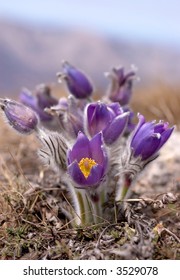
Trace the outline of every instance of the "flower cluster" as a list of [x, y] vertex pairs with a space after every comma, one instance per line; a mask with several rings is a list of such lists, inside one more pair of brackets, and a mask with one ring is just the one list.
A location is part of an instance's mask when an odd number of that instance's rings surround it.
[[74, 211], [70, 208], [68, 216], [71, 217], [73, 225], [94, 223], [102, 222], [106, 218], [105, 203], [114, 196], [116, 202], [127, 197], [128, 192], [133, 181], [146, 165], [157, 157], [160, 149], [166, 142], [170, 136], [174, 128], [169, 128], [168, 122], [146, 122], [145, 117], [138, 113], [139, 122], [136, 126], [133, 122], [134, 115], [129, 106], [129, 102], [131, 98], [133, 82], [136, 74], [133, 70], [125, 74], [123, 68], [113, 68], [111, 72], [106, 75], [110, 78], [110, 83], [106, 93], [101, 100], [95, 101], [93, 97], [94, 88], [89, 78], [79, 69], [64, 61], [62, 67], [62, 72], [57, 74], [58, 78], [65, 83], [68, 91], [68, 96], [58, 99], [51, 95], [51, 89], [45, 85], [38, 86], [33, 95], [28, 89], [23, 89], [21, 93], [19, 102], [7, 99], [0, 99], [0, 106], [9, 124], [18, 132], [24, 134], [29, 134], [33, 132], [36, 134], [42, 146], [39, 152], [40, 158], [57, 172], [61, 178], [61, 181], [65, 181], [71, 195]]

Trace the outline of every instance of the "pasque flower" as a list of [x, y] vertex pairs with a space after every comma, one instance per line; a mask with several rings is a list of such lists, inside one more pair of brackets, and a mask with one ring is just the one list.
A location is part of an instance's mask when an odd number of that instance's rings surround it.
[[33, 96], [29, 90], [25, 89], [24, 88], [20, 94], [20, 101], [27, 106], [33, 109], [38, 115], [41, 121], [45, 121], [44, 122], [53, 120], [52, 119], [52, 116], [43, 110], [46, 108], [50, 108], [52, 106], [57, 104], [58, 102], [58, 100], [52, 96], [51, 95], [50, 88], [47, 86], [43, 84], [37, 87]]
[[103, 137], [106, 144], [109, 145], [115, 142], [120, 136], [123, 133], [128, 121], [129, 116], [129, 112], [125, 113], [123, 113], [123, 111], [119, 104], [120, 103], [113, 103], [109, 105], [99, 101], [95, 103], [91, 103], [87, 106], [85, 114], [85, 125], [87, 128], [87, 130], [91, 137], [92, 137], [99, 132], [102, 131]]
[[130, 100], [132, 93], [132, 88], [133, 80], [135, 75], [135, 71], [131, 71], [126, 74], [124, 72], [124, 68], [122, 67], [118, 68], [113, 68], [111, 72], [107, 73], [107, 76], [110, 77], [111, 81], [107, 94], [109, 98], [112, 102], [118, 102], [123, 106], [128, 104]]
[[64, 79], [66, 82], [66, 84], [71, 94], [75, 96], [76, 98], [80, 99], [87, 98], [92, 94], [93, 90], [91, 83], [85, 74], [80, 70], [76, 68], [66, 61], [64, 61], [62, 67], [63, 67], [63, 71], [62, 73], [58, 73], [57, 76], [61, 79], [59, 80]]
[[160, 148], [164, 145], [169, 138], [173, 131], [174, 127], [170, 128], [168, 123], [161, 121], [158, 124], [154, 121], [150, 122], [146, 122], [144, 116], [138, 113], [139, 122], [136, 127], [133, 133], [130, 137], [128, 141], [127, 145], [121, 158], [121, 162], [120, 177], [121, 183], [117, 189], [116, 194], [116, 200], [119, 201], [123, 199], [127, 196], [131, 186], [133, 182], [138, 175], [143, 170], [146, 165], [157, 157], [159, 153]]
[[29, 134], [33, 132], [36, 128], [38, 123], [38, 119], [34, 111], [24, 105], [13, 100], [7, 99], [0, 99], [0, 106], [4, 113], [9, 123], [14, 129], [20, 133], [25, 134]]
[[108, 157], [106, 151], [104, 147], [101, 133], [97, 134], [90, 140], [86, 137], [83, 133], [79, 132], [77, 139], [75, 143], [72, 148], [68, 152], [68, 172], [72, 179], [76, 184], [78, 188], [97, 186], [100, 184], [106, 172], [108, 163]]
[[64, 132], [67, 132], [67, 137], [70, 136], [70, 138], [76, 138], [78, 134], [79, 131], [84, 131], [83, 125], [84, 109], [85, 105], [82, 99], [76, 99], [74, 96], [70, 95], [69, 98], [60, 98], [58, 104], [54, 106], [51, 107], [48, 111], [51, 115], [55, 115], [58, 116], [59, 123], [61, 130], [62, 128]]
[[[113, 198], [113, 208], [116, 202], [121, 203], [124, 198], [128, 198], [132, 184], [148, 163], [155, 159], [158, 155], [160, 149], [166, 142], [169, 138], [174, 128], [169, 126], [167, 122], [146, 122], [143, 115], [138, 114], [139, 122], [134, 130], [133, 118], [133, 114], [128, 105], [132, 92], [132, 87], [135, 71], [124, 74], [124, 68], [114, 68], [110, 74], [111, 80], [108, 95], [97, 102], [93, 101], [91, 96], [93, 89], [89, 80], [84, 73], [67, 62], [63, 62], [63, 72], [57, 75], [61, 78], [65, 80], [69, 94], [67, 98], [62, 97], [59, 101], [55, 98], [51, 96], [50, 88], [44, 85], [38, 87], [33, 96], [28, 90], [23, 90], [20, 97], [22, 103], [7, 99], [0, 99], [0, 107], [9, 124], [17, 131], [23, 134], [29, 134], [34, 132], [41, 145], [38, 154], [42, 162], [54, 170], [59, 177], [62, 184], [68, 189], [68, 200], [70, 197], [71, 203], [64, 204], [60, 204], [60, 209], [66, 216], [69, 220], [72, 226], [97, 224], [108, 220], [112, 222], [119, 219], [118, 214], [123, 207], [118, 208], [114, 216], [114, 208], [110, 209], [109, 200]], [[120, 138], [123, 133], [125, 137]], [[133, 130], [131, 135], [128, 134]]]
[[169, 128], [169, 124], [166, 122], [161, 121], [158, 123], [154, 122], [146, 122], [144, 116], [140, 114], [138, 114], [139, 122], [132, 138], [130, 145], [133, 150], [133, 154], [135, 158], [136, 157], [140, 156], [143, 161], [148, 160], [150, 160], [158, 155], [158, 152], [160, 149], [166, 142], [169, 138], [174, 128], [175, 127]]

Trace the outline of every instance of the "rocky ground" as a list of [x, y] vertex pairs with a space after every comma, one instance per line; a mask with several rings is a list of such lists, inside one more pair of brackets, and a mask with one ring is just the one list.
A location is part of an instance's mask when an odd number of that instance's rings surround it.
[[133, 186], [131, 199], [124, 202], [124, 208], [122, 218], [115, 223], [105, 222], [100, 225], [94, 225], [82, 228], [80, 227], [72, 229], [70, 225], [60, 210], [59, 203], [66, 203], [65, 199], [68, 195], [62, 186], [57, 175], [45, 169], [39, 161], [36, 153], [38, 144], [34, 136], [23, 137], [17, 134], [6, 125], [0, 122], [0, 259], [180, 259], [180, 175], [179, 171], [180, 161], [180, 133], [176, 131], [162, 150], [160, 156], [145, 169]]

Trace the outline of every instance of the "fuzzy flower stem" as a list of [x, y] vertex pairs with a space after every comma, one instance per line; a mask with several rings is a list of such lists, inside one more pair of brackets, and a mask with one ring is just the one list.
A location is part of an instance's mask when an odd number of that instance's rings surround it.
[[97, 222], [103, 222], [103, 218], [104, 220], [103, 215], [104, 217], [103, 212], [104, 205], [107, 201], [107, 191], [105, 187], [101, 189], [100, 195], [98, 203], [96, 210], [97, 218]]
[[93, 223], [97, 224], [102, 222], [103, 218], [103, 205], [105, 201], [105, 193], [103, 189], [100, 193], [99, 195], [96, 191], [96, 190], [91, 191], [82, 189], [76, 189], [76, 194], [78, 202], [79, 208], [79, 212], [81, 223], [81, 225], [88, 225]]
[[116, 195], [116, 201], [120, 201], [126, 198], [130, 189], [131, 183], [132, 185], [132, 180], [129, 174], [124, 174], [123, 179], [122, 185], [118, 190], [117, 194]]
[[76, 192], [79, 205], [80, 210], [80, 214], [81, 224], [86, 224], [86, 215], [85, 206], [83, 194], [79, 191]]
[[103, 211], [102, 206], [100, 202], [100, 201], [94, 205], [95, 207], [94, 219], [96, 224], [101, 223], [103, 218], [103, 213], [102, 209]]
[[104, 188], [101, 192], [100, 197], [100, 202], [102, 206], [103, 208], [103, 206], [106, 201], [106, 192]]
[[82, 214], [84, 207], [83, 201], [80, 196], [79, 197], [75, 189], [69, 181], [68, 183], [68, 189], [70, 192], [73, 204], [72, 209], [73, 209], [73, 213], [72, 213], [75, 218], [74, 223], [76, 226], [82, 224]]
[[[94, 223], [98, 223], [102, 221], [102, 216], [103, 214], [101, 201], [98, 199], [97, 202], [95, 198], [95, 200], [90, 196], [89, 192], [83, 189], [76, 189], [76, 194], [79, 207], [79, 213], [81, 224], [82, 225], [88, 225]], [[97, 197], [99, 198], [99, 196]]]
[[97, 224], [102, 222], [104, 218], [102, 217], [104, 216], [103, 213], [103, 206], [106, 201], [106, 192], [104, 188], [102, 188], [100, 192], [97, 193], [96, 190], [92, 195], [92, 193], [90, 194], [89, 192], [89, 195], [93, 209], [93, 214], [94, 222]]
[[77, 197], [80, 209], [81, 226], [82, 225], [87, 225], [92, 223], [93, 221], [92, 206], [91, 202], [88, 197], [85, 190], [81, 189], [82, 190], [76, 190]]

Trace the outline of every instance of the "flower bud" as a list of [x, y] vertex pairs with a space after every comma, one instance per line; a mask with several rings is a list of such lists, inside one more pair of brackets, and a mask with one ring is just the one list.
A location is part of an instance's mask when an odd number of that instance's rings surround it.
[[120, 67], [122, 68], [113, 68], [111, 72], [106, 74], [108, 75], [107, 76], [111, 78], [111, 83], [108, 90], [107, 94], [109, 98], [112, 102], [119, 102], [121, 106], [127, 105], [129, 103], [132, 93], [132, 86], [135, 73], [134, 71], [131, 71], [126, 74], [124, 74], [124, 68]]
[[27, 106], [33, 109], [38, 115], [41, 121], [50, 121], [52, 120], [52, 116], [48, 114], [48, 113], [44, 111], [45, 108], [49, 108], [52, 106], [56, 105], [58, 102], [58, 100], [52, 96], [51, 97], [50, 89], [49, 87], [43, 84], [37, 87], [35, 91], [35, 95], [32, 95], [27, 89], [23, 89], [23, 90], [20, 95], [20, 101]]
[[146, 122], [144, 116], [139, 114], [138, 113], [139, 122], [136, 128], [133, 136], [131, 140], [130, 145], [133, 150], [133, 156], [136, 157], [140, 156], [142, 161], [149, 161], [158, 155], [158, 153], [160, 149], [166, 142], [168, 140], [174, 129], [174, 127], [170, 128], [167, 126], [170, 125], [166, 122], [160, 121], [159, 123], [151, 122]]
[[25, 134], [29, 134], [33, 132], [36, 128], [38, 123], [38, 119], [34, 111], [24, 105], [13, 100], [5, 99], [1, 99], [0, 102], [0, 106], [3, 111], [5, 116], [9, 123], [14, 129], [20, 133]]
[[111, 145], [113, 143], [121, 136], [125, 129], [129, 118], [129, 112], [125, 113], [123, 113], [122, 109], [118, 103], [113, 103], [110, 105], [108, 105], [99, 101], [99, 102], [88, 104], [86, 110], [86, 122], [87, 130], [91, 137], [92, 137], [96, 134], [102, 131], [103, 136], [104, 140], [107, 145]]
[[62, 73], [58, 73], [57, 75], [60, 80], [63, 79], [66, 81], [66, 86], [67, 84], [68, 89], [72, 95], [79, 99], [87, 98], [92, 94], [93, 90], [93, 88], [89, 80], [85, 74], [80, 70], [76, 68], [67, 62], [64, 62], [63, 65], [63, 71]]

